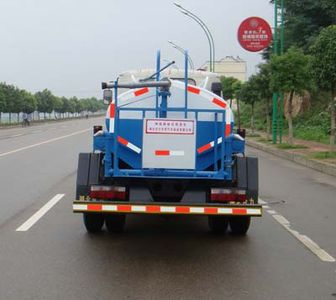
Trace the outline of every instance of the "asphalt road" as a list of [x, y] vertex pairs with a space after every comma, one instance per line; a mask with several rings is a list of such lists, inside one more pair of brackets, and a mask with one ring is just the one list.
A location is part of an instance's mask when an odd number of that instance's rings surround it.
[[[336, 182], [334, 178], [267, 154], [248, 149], [249, 154], [258, 156], [260, 160], [260, 198], [265, 202], [265, 212], [262, 218], [254, 219], [248, 235], [243, 237], [213, 235], [208, 231], [207, 219], [200, 217], [129, 216], [127, 222], [126, 233], [119, 235], [111, 235], [106, 232], [96, 235], [86, 234], [80, 215], [72, 213], [71, 203], [74, 198], [75, 175], [77, 164], [77, 156], [80, 151], [91, 151], [91, 125], [102, 123], [103, 119], [88, 119], [48, 124], [26, 128], [0, 130], [0, 299], [336, 299], [336, 263], [331, 260], [336, 257]], [[54, 206], [32, 226], [27, 231], [15, 231], [51, 199], [59, 194], [64, 194]]]

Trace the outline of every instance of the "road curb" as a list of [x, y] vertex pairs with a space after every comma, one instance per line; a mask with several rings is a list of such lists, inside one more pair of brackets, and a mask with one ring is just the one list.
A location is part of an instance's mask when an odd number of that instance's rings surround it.
[[246, 140], [246, 144], [249, 146], [254, 148], [274, 155], [294, 162], [299, 164], [329, 175], [334, 176], [336, 177], [336, 166], [332, 165], [328, 163], [312, 159], [309, 159], [304, 156], [303, 155], [286, 151], [285, 150], [275, 149], [272, 147], [265, 145], [261, 143], [249, 140]]

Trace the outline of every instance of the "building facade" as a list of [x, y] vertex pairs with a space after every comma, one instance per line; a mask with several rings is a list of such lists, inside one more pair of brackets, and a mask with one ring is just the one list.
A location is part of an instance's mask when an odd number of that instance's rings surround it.
[[[227, 57], [221, 59], [214, 62], [215, 69], [215, 73], [217, 73], [221, 76], [229, 77], [233, 77], [236, 78], [241, 81], [244, 82], [246, 81], [247, 73], [247, 68], [246, 61], [245, 61], [238, 56], [237, 57], [229, 56], [225, 56]], [[209, 65], [209, 61], [202, 66], [202, 69], [208, 71], [210, 70]]]

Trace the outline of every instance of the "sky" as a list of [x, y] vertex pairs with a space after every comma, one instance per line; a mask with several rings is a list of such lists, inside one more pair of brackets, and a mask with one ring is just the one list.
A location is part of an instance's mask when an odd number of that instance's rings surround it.
[[[197, 23], [184, 15], [168, 0], [0, 0], [0, 82], [6, 82], [33, 92], [47, 88], [58, 96], [97, 97], [101, 95], [100, 85], [102, 81], [114, 80], [119, 73], [129, 70], [155, 67], [156, 53], [160, 48], [162, 60], [175, 60], [178, 67], [183, 68], [183, 56], [166, 41], [170, 40], [188, 50], [196, 67], [202, 66], [209, 57], [209, 46], [205, 34]], [[237, 31], [240, 23], [247, 17], [260, 16], [273, 25], [273, 7], [268, 0], [179, 0], [180, 4], [200, 17], [207, 25], [213, 35], [217, 60], [227, 56], [238, 56], [247, 61], [248, 76], [255, 73], [257, 64], [261, 62], [261, 53], [250, 53], [241, 48], [237, 40]]]

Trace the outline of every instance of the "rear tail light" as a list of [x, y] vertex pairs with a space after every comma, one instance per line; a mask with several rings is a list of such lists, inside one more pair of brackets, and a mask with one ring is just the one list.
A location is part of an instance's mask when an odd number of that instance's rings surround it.
[[91, 186], [90, 194], [90, 198], [95, 199], [112, 199], [125, 200], [126, 198], [126, 189], [125, 187], [111, 186]]
[[245, 202], [247, 198], [246, 195], [246, 190], [232, 189], [227, 189], [213, 188], [211, 189], [210, 200], [213, 202]]

